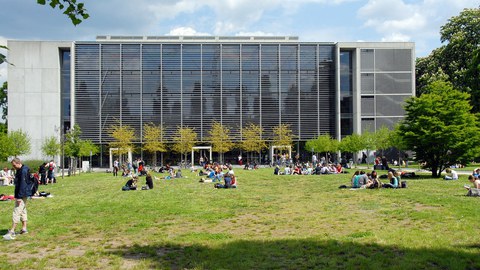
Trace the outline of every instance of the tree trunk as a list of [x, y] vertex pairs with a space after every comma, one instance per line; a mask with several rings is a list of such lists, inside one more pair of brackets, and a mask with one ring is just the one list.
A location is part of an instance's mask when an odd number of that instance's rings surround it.
[[154, 151], [154, 155], [153, 168], [155, 168], [157, 164], [157, 151]]

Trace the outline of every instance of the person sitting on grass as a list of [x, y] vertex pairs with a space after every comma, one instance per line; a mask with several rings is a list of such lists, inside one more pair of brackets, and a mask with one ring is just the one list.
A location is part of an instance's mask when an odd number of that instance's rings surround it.
[[382, 186], [380, 180], [379, 180], [377, 172], [374, 169], [369, 176], [369, 180], [368, 178], [367, 183], [365, 186], [365, 188], [373, 189], [374, 188], [380, 188]]
[[447, 174], [449, 174], [444, 177], [445, 180], [458, 180], [458, 175], [456, 171], [449, 168], [447, 168], [446, 171]]
[[355, 171], [355, 173], [353, 175], [351, 180], [352, 188], [359, 188], [362, 186], [359, 183], [359, 177], [360, 173], [359, 171]]
[[181, 169], [178, 169], [176, 173], [175, 174], [175, 178], [182, 178], [183, 177], [182, 174]]
[[214, 185], [214, 188], [236, 188], [236, 183], [235, 176], [228, 173], [227, 172], [224, 176], [224, 184], [218, 183]]
[[276, 165], [274, 171], [274, 175], [279, 175], [280, 173], [280, 169], [278, 165]]
[[383, 184], [383, 188], [398, 188], [398, 183], [399, 185], [398, 179], [394, 176], [392, 171], [389, 171], [387, 175], [387, 177], [389, 181], [389, 183], [387, 183]]
[[469, 185], [464, 185], [464, 188], [468, 190], [468, 194], [467, 192], [466, 196], [480, 196], [480, 180], [476, 177], [472, 175], [469, 175], [468, 179], [473, 185], [473, 187], [467, 186]]
[[10, 195], [0, 194], [0, 201], [4, 201], [15, 200], [14, 195]]
[[137, 176], [135, 176], [133, 177], [127, 181], [124, 187], [125, 190], [136, 190], [137, 188], [137, 182], [138, 180]]
[[146, 177], [146, 185], [149, 189], [153, 189], [153, 180], [152, 176], [150, 172], [147, 172]]

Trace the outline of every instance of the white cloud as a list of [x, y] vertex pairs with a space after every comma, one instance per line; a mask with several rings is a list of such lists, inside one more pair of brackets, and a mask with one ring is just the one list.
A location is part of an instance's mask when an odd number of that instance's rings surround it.
[[211, 24], [213, 26], [212, 30], [215, 35], [229, 35], [238, 32], [246, 31], [258, 22], [267, 11], [276, 10], [280, 10], [279, 18], [282, 14], [280, 13], [290, 14], [295, 13], [299, 7], [305, 4], [340, 4], [346, 2], [356, 1], [354, 0], [337, 0], [333, 1], [323, 0], [264, 0], [260, 1], [256, 0], [172, 0], [148, 5], [148, 9], [158, 21], [175, 18], [183, 13], [188, 14], [192, 14], [206, 8], [214, 13], [215, 17]]
[[274, 36], [277, 34], [266, 32], [260, 31], [248, 32], [240, 31], [235, 34], [235, 36]]
[[211, 35], [209, 33], [197, 32], [194, 28], [188, 27], [177, 27], [172, 29], [165, 35], [172, 36], [207, 36]]
[[412, 39], [411, 38], [410, 36], [399, 33], [391, 33], [391, 34], [387, 36], [382, 38], [382, 42], [408, 42]]
[[440, 26], [444, 25], [448, 19], [459, 14], [463, 8], [478, 6], [478, 0], [425, 0], [417, 1], [395, 0], [383, 1], [385, 0], [369, 0], [368, 3], [358, 10], [357, 14], [360, 19], [364, 20], [364, 27], [373, 29], [382, 36], [382, 41], [413, 41], [424, 44], [426, 39], [434, 39], [439, 40], [439, 36]]

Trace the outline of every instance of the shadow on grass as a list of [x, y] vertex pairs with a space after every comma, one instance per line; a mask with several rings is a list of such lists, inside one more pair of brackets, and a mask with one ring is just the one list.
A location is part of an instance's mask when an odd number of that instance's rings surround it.
[[[480, 263], [476, 250], [477, 246], [463, 246], [464, 250], [434, 249], [410, 249], [391, 246], [382, 246], [375, 244], [361, 244], [352, 242], [326, 241], [319, 241], [312, 239], [294, 240], [250, 241], [234, 241], [213, 247], [193, 244], [184, 246], [172, 244], [122, 247], [107, 254], [122, 257], [127, 260], [140, 260], [151, 268], [174, 269], [324, 269], [460, 269], [480, 269]], [[467, 249], [475, 249], [472, 253]]]

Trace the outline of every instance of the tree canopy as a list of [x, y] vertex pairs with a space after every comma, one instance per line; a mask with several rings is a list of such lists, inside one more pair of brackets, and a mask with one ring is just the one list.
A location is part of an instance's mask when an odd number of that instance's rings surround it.
[[197, 140], [197, 134], [194, 130], [193, 128], [185, 127], [178, 127], [173, 137], [174, 145], [173, 143], [172, 150], [175, 152], [182, 154], [186, 154], [191, 151]]
[[69, 17], [73, 25], [77, 25], [81, 23], [85, 19], [89, 18], [89, 15], [84, 7], [84, 3], [79, 3], [75, 0], [37, 0], [37, 3], [41, 5], [46, 5], [46, 4], [50, 5], [53, 9], [57, 8], [62, 11], [65, 15]]
[[[273, 130], [274, 137], [273, 138], [273, 144], [277, 146], [290, 146], [293, 144], [293, 138], [294, 136], [289, 124], [281, 124], [279, 125], [274, 127]], [[279, 147], [278, 149], [282, 149], [283, 148]]]
[[318, 137], [314, 139], [308, 140], [305, 145], [305, 150], [310, 152], [313, 148], [313, 152], [322, 153], [334, 152], [338, 150], [339, 142], [336, 140], [331, 138], [330, 135], [326, 134], [325, 135], [321, 135]]
[[426, 57], [417, 59], [416, 68], [417, 92], [418, 96], [429, 91], [428, 85], [436, 81], [441, 80], [447, 81], [451, 83], [455, 89], [465, 92], [470, 93], [474, 111], [480, 111], [480, 88], [478, 76], [480, 73], [479, 59], [480, 49], [480, 8], [474, 8], [470, 9], [465, 9], [457, 16], [450, 18], [446, 24], [442, 26], [440, 31], [441, 41], [444, 45], [432, 51], [430, 55]]
[[13, 156], [17, 157], [17, 156], [29, 154], [31, 150], [31, 145], [30, 138], [26, 132], [24, 132], [20, 129], [21, 130], [11, 131], [8, 135], [8, 137], [11, 141], [12, 147], [10, 151], [10, 155], [8, 156]]
[[241, 143], [241, 148], [246, 151], [249, 152], [260, 152], [267, 147], [266, 141], [262, 138], [263, 129], [261, 126], [251, 123], [249, 125], [243, 128], [242, 133], [243, 139]]
[[43, 154], [50, 157], [54, 158], [54, 156], [58, 155], [60, 151], [60, 144], [55, 136], [49, 136], [51, 137], [46, 137], [43, 142], [41, 148]]
[[398, 128], [398, 132], [402, 138], [402, 143], [409, 149], [415, 151], [417, 161], [426, 164], [426, 168], [430, 169], [433, 177], [440, 177], [442, 171], [447, 167], [453, 164], [466, 162], [473, 157], [478, 152], [478, 148], [480, 144], [480, 129], [477, 124], [478, 119], [477, 115], [471, 113], [472, 107], [469, 102], [470, 96], [468, 93], [461, 92], [453, 88], [452, 84], [448, 82], [437, 81], [429, 84], [426, 88], [426, 93], [419, 97], [408, 100], [405, 107], [406, 113], [406, 117], [401, 123]]
[[133, 142], [135, 138], [135, 130], [130, 126], [126, 125], [122, 125], [118, 122], [116, 125], [112, 125], [108, 131], [109, 135], [113, 138], [109, 145], [111, 148], [115, 148], [114, 152], [119, 155], [125, 154], [129, 152], [134, 150], [134, 146]]
[[143, 144], [144, 142], [143, 149], [147, 152], [154, 153], [154, 159], [153, 164], [156, 165], [157, 161], [157, 152], [166, 152], [167, 150], [165, 143], [163, 141], [164, 133], [164, 129], [162, 126], [158, 126], [152, 123], [145, 123], [143, 129]]
[[209, 132], [209, 137], [206, 139], [212, 143], [212, 151], [219, 153], [220, 161], [223, 162], [223, 153], [227, 152], [233, 149], [234, 144], [230, 135], [230, 129], [226, 126], [218, 122], [214, 122]]

